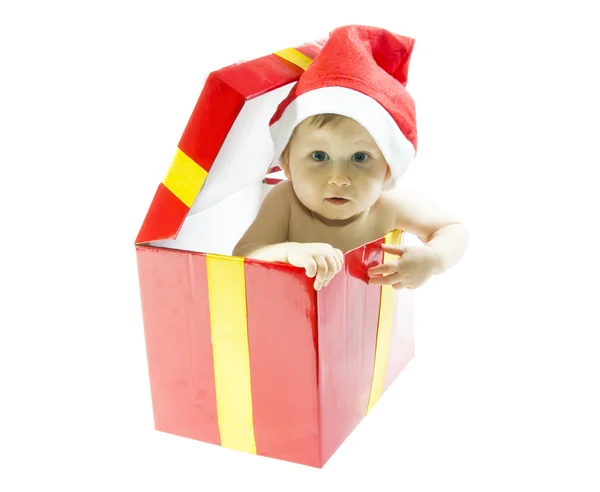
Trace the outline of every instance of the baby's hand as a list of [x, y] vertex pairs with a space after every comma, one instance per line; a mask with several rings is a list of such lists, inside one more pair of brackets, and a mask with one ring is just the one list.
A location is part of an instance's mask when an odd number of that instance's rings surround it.
[[414, 289], [424, 284], [433, 274], [438, 269], [439, 265], [438, 260], [432, 248], [428, 246], [405, 246], [401, 247], [397, 246], [383, 244], [382, 246], [385, 252], [401, 256], [397, 259], [368, 269], [368, 274], [370, 278], [369, 284], [374, 285], [390, 285], [395, 289], [399, 289], [403, 288]]
[[318, 290], [327, 285], [335, 275], [341, 270], [343, 263], [343, 254], [341, 250], [333, 248], [331, 245], [324, 243], [288, 243], [288, 263], [305, 269], [308, 277], [316, 277], [314, 284], [314, 288]]

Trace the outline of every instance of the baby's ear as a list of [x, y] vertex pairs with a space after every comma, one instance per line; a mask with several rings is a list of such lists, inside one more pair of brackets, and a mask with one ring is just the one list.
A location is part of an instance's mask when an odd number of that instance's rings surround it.
[[391, 177], [391, 170], [389, 165], [388, 165], [386, 170], [386, 174], [384, 180], [384, 182], [388, 182]]
[[289, 153], [286, 148], [280, 157], [280, 160], [284, 174], [288, 180], [292, 178], [291, 177], [289, 162]]

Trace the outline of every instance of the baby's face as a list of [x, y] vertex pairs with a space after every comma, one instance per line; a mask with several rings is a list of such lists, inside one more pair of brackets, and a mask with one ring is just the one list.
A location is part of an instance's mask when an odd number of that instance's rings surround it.
[[299, 124], [289, 147], [289, 163], [284, 165], [285, 174], [292, 182], [295, 193], [304, 206], [328, 220], [346, 220], [361, 213], [374, 204], [381, 194], [384, 183], [388, 177], [388, 166], [375, 142], [368, 132], [353, 119], [345, 118], [341, 121], [327, 125], [322, 128], [312, 125], [306, 120]]

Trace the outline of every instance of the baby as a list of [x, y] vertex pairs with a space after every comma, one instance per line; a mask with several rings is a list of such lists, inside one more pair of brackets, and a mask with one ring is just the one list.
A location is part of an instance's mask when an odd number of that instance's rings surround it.
[[369, 283], [411, 289], [421, 286], [434, 274], [439, 274], [456, 264], [465, 253], [468, 237], [467, 230], [457, 217], [405, 190], [395, 190], [396, 181], [416, 154], [416, 122], [414, 102], [406, 89], [408, 66], [415, 39], [370, 26], [344, 26], [334, 30], [314, 61], [300, 77], [271, 120], [270, 129], [277, 157], [287, 178], [272, 189], [264, 199], [256, 218], [235, 247], [232, 255], [271, 261], [285, 262], [304, 268], [318, 290], [327, 285], [342, 266], [345, 252], [382, 237], [396, 229], [413, 234], [421, 240], [422, 246], [382, 246], [398, 259], [368, 269]]
[[318, 290], [327, 285], [343, 265], [343, 253], [383, 236], [397, 228], [415, 235], [423, 242], [423, 246], [398, 246], [382, 245], [386, 252], [401, 256], [397, 260], [369, 269], [370, 284], [413, 289], [422, 285], [431, 275], [443, 272], [458, 262], [467, 247], [468, 234], [458, 218], [435, 205], [418, 198], [407, 190], [383, 191], [384, 185], [390, 178], [390, 169], [376, 143], [367, 131], [353, 119], [341, 115], [325, 114], [307, 118], [296, 127], [281, 157], [284, 173], [288, 179], [275, 186], [266, 196], [256, 218], [234, 249], [233, 255], [271, 261], [286, 262], [305, 269], [308, 277], [315, 277], [314, 287]]

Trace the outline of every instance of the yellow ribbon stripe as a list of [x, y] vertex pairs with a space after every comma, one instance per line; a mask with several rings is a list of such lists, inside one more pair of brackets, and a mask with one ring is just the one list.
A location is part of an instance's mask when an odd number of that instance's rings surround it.
[[[382, 394], [387, 366], [394, 311], [395, 306], [396, 292], [394, 288], [386, 285], [381, 287], [381, 296], [377, 337], [374, 370], [371, 390], [367, 412], [368, 414], [374, 406], [379, 400]], [[385, 236], [385, 244], [399, 245], [402, 231], [396, 230]], [[385, 252], [383, 260], [384, 263], [399, 257]]]
[[222, 447], [257, 454], [254, 433], [247, 324], [246, 294], [243, 258], [221, 256], [206, 254], [210, 317], [218, 419]]
[[166, 187], [185, 204], [191, 208], [207, 177], [207, 172], [196, 163], [178, 148], [176, 154], [173, 160], [170, 168], [163, 182]]
[[299, 51], [293, 48], [289, 48], [274, 53], [275, 55], [292, 63], [296, 65], [306, 71], [313, 61], [312, 59], [303, 54]]

